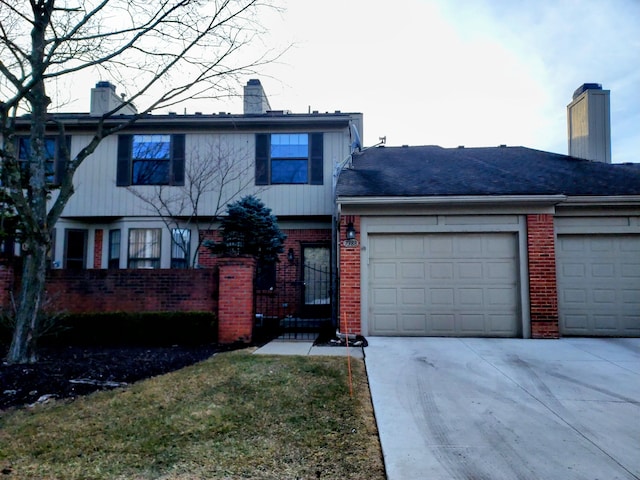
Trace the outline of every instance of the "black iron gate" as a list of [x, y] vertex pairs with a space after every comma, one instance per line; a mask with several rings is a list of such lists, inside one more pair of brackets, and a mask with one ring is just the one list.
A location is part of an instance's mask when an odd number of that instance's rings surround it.
[[293, 340], [315, 340], [320, 334], [330, 332], [333, 328], [331, 317], [331, 270], [329, 265], [304, 262], [301, 272], [294, 264], [282, 262], [270, 267], [259, 268], [255, 288], [255, 306], [256, 318], [254, 332], [254, 338], [259, 342], [277, 338]]

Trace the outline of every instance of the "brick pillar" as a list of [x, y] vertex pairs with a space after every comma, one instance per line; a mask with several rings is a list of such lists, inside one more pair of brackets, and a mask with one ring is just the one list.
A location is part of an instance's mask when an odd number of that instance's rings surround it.
[[11, 261], [4, 259], [0, 259], [0, 309], [7, 309], [11, 308], [11, 293], [14, 289], [14, 283], [15, 279], [14, 270], [14, 266]]
[[556, 277], [555, 239], [554, 230], [553, 215], [547, 214], [527, 215], [527, 239], [529, 270], [529, 288], [530, 300], [531, 334], [532, 338], [559, 338], [558, 301]]
[[254, 282], [256, 267], [256, 261], [253, 257], [218, 258], [219, 274], [218, 327], [218, 339], [221, 344], [240, 342], [247, 343], [251, 342], [254, 322]]
[[340, 221], [340, 245], [339, 243], [340, 273], [339, 298], [340, 304], [339, 308], [340, 330], [343, 333], [356, 334], [362, 334], [361, 323], [361, 296], [360, 273], [361, 268], [360, 259], [360, 245], [352, 246], [344, 246], [345, 232], [349, 223], [353, 223], [357, 233], [356, 237], [359, 243], [360, 237], [360, 226], [361, 224], [359, 216], [343, 216]]
[[102, 268], [102, 259], [104, 230], [100, 229], [95, 229], [94, 253], [94, 268], [98, 269]]

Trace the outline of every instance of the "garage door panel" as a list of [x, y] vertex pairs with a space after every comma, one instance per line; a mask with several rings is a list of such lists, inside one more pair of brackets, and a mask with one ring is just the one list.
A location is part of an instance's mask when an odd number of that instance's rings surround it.
[[516, 309], [515, 297], [516, 299], [517, 291], [512, 288], [488, 288], [486, 297], [488, 306], [499, 307], [506, 307], [510, 310]]
[[462, 288], [458, 290], [459, 295], [458, 302], [460, 305], [465, 306], [482, 307], [484, 303], [483, 301], [484, 297], [482, 288], [470, 289]]
[[409, 334], [422, 335], [426, 332], [426, 314], [415, 313], [413, 314], [403, 314], [401, 317], [402, 326], [402, 330]]
[[427, 265], [428, 277], [433, 280], [454, 280], [454, 266], [450, 263], [434, 263]]
[[409, 263], [400, 263], [400, 280], [424, 280], [425, 276], [425, 270], [423, 264]]
[[485, 316], [482, 314], [461, 314], [459, 323], [461, 327], [460, 330], [462, 334], [467, 335], [481, 336], [485, 334]]
[[[370, 299], [369, 303], [370, 333], [376, 335], [495, 336], [517, 336], [519, 332], [517, 273], [517, 244], [515, 234], [430, 234], [370, 235], [369, 278]], [[391, 320], [376, 320], [380, 314], [389, 314], [391, 307], [398, 313], [397, 330], [391, 334]], [[389, 249], [392, 244], [397, 250]], [[397, 266], [393, 270], [390, 264]]]
[[438, 305], [442, 306], [444, 305], [448, 306], [453, 307], [455, 303], [454, 300], [454, 292], [453, 288], [443, 289], [439, 288], [430, 289], [431, 305]]
[[398, 315], [394, 313], [379, 313], [372, 316], [373, 327], [382, 334], [392, 334], [398, 330]]
[[560, 330], [563, 335], [637, 336], [640, 332], [640, 235], [597, 235], [559, 235], [557, 247]]
[[[624, 278], [636, 279], [640, 279], [640, 263], [634, 264], [633, 262], [628, 264], [623, 264], [621, 267], [621, 276]], [[640, 256], [640, 252], [638, 252], [639, 257]]]
[[413, 288], [411, 289], [401, 289], [402, 298], [401, 299], [403, 304], [408, 305], [424, 305], [425, 301], [425, 288]]
[[390, 288], [377, 288], [372, 291], [373, 301], [373, 306], [381, 306], [390, 305], [395, 307], [397, 303], [397, 294], [396, 289]]
[[372, 270], [373, 278], [383, 280], [381, 279], [395, 280], [397, 277], [397, 265], [394, 263], [377, 263], [372, 266]]

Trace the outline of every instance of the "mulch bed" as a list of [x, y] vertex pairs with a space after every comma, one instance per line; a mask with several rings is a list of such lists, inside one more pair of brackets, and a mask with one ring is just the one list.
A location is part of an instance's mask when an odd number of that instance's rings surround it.
[[[18, 407], [46, 401], [51, 398], [72, 398], [99, 390], [115, 388], [147, 378], [167, 373], [201, 361], [220, 351], [229, 350], [229, 347], [213, 345], [203, 346], [143, 347], [50, 347], [39, 350], [39, 363], [27, 365], [14, 365], [0, 364], [0, 410], [12, 407]], [[2, 359], [6, 350], [1, 348]]]

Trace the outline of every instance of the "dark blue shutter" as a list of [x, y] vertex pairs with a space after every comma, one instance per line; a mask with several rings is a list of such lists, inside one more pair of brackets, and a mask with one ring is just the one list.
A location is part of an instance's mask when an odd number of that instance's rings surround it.
[[181, 186], [185, 184], [185, 134], [174, 134], [172, 137], [172, 178], [171, 185], [177, 186]]
[[129, 186], [131, 183], [131, 166], [132, 144], [132, 135], [118, 135], [117, 165], [116, 186]]
[[[55, 164], [55, 184], [60, 185], [66, 176], [66, 171], [67, 161], [70, 160], [71, 136], [64, 136], [64, 144], [61, 140], [59, 136], [58, 140], [57, 149]], [[65, 145], [66, 147], [66, 153], [65, 150]]]
[[268, 134], [256, 134], [255, 172], [255, 185], [269, 185], [269, 180], [269, 138], [270, 138]]
[[323, 185], [323, 133], [312, 133], [310, 137], [310, 184], [315, 185]]

